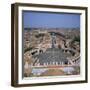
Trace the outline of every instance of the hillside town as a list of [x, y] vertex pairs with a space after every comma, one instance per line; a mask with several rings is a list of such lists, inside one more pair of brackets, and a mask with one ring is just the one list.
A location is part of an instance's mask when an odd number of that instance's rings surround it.
[[79, 28], [25, 28], [24, 31], [24, 58], [24, 77], [30, 77], [45, 76], [56, 76], [73, 75], [79, 75], [80, 73], [80, 32]]

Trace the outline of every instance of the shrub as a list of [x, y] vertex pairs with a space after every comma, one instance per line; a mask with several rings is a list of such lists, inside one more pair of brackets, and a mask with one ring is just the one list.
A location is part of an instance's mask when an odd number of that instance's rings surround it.
[[80, 43], [80, 36], [75, 36], [72, 41], [71, 44], [72, 42], [72, 44], [76, 41]]
[[26, 48], [24, 51], [24, 53], [28, 51], [33, 49], [33, 47], [28, 47], [30, 48]]

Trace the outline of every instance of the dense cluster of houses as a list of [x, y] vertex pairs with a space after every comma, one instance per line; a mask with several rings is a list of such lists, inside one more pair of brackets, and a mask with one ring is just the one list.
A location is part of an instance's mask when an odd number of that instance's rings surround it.
[[42, 30], [37, 30], [29, 31], [31, 30], [26, 30], [24, 33], [24, 49], [26, 49], [30, 47], [31, 45], [31, 49], [28, 49], [28, 51], [24, 53], [24, 67], [26, 72], [30, 72], [30, 70], [28, 71], [28, 67], [30, 69], [30, 67], [38, 67], [42, 66], [44, 67], [55, 66], [59, 66], [74, 65], [79, 65], [80, 63], [80, 46], [77, 41], [76, 43], [75, 41], [74, 47], [76, 48], [71, 48], [71, 45], [70, 47], [72, 40], [72, 38], [69, 38], [69, 39], [64, 36], [66, 35], [64, 35], [59, 32], [57, 32], [53, 30], [54, 31]]

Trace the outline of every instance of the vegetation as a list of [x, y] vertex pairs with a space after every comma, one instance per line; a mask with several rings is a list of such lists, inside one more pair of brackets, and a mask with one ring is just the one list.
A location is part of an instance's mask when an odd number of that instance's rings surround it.
[[72, 41], [71, 44], [74, 44], [75, 42], [79, 42], [80, 45], [80, 36], [75, 36]]
[[36, 38], [43, 37], [45, 35], [43, 34], [39, 34], [35, 35]]
[[33, 47], [28, 47], [30, 48], [26, 48], [24, 51], [24, 53], [28, 51], [33, 49]]

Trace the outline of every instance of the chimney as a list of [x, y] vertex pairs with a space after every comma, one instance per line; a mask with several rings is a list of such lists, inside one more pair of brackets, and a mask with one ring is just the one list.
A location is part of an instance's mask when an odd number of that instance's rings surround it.
[[29, 65], [27, 61], [26, 60], [24, 67], [26, 69], [30, 68], [29, 67]]
[[40, 66], [40, 63], [38, 61], [38, 66]]
[[44, 66], [46, 66], [46, 63], [44, 63]]
[[58, 62], [56, 60], [56, 65], [58, 65]]
[[47, 65], [48, 67], [48, 63], [47, 61]]
[[51, 65], [52, 65], [51, 61], [50, 64]]
[[64, 64], [62, 61], [62, 66]]
[[61, 66], [61, 62], [60, 60], [60, 64]]
[[53, 65], [55, 65], [55, 62], [53, 62]]

